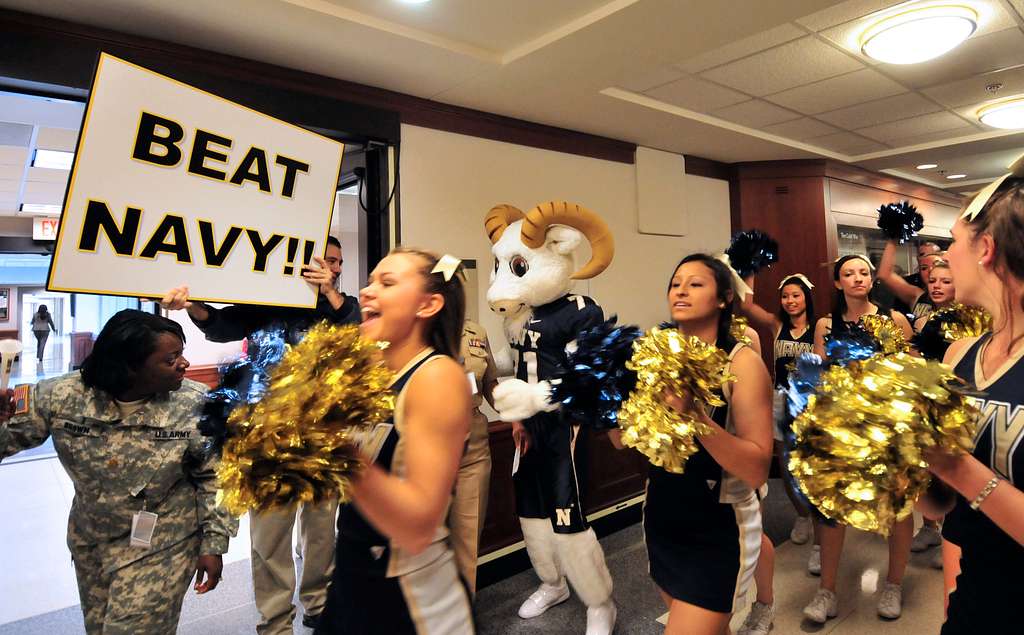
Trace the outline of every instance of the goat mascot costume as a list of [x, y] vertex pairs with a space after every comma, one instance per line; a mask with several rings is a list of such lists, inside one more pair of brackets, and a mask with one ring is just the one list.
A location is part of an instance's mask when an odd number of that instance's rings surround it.
[[[597, 537], [587, 524], [580, 495], [586, 471], [586, 426], [577, 421], [566, 421], [548, 401], [550, 386], [548, 380], [566, 361], [566, 349], [573, 347], [578, 333], [603, 322], [603, 311], [591, 298], [570, 293], [573, 280], [594, 278], [611, 263], [615, 243], [604, 220], [581, 206], [559, 201], [541, 204], [527, 214], [509, 205], [497, 205], [486, 215], [485, 224], [495, 261], [487, 296], [489, 307], [503, 317], [506, 335], [513, 353], [516, 378], [501, 383], [495, 390], [495, 402], [503, 420], [525, 428], [530, 443], [514, 476], [516, 505], [529, 558], [542, 584], [522, 605], [518, 614], [523, 618], [535, 617], [569, 597], [566, 577], [587, 608], [587, 635], [610, 635], [617, 612], [611, 598], [612, 584]], [[585, 266], [574, 273], [573, 251], [587, 238], [593, 255]]]

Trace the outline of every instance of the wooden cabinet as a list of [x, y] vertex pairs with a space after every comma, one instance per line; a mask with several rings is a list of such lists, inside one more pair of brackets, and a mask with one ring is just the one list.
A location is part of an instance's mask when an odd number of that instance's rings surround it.
[[[586, 489], [582, 494], [586, 506], [585, 513], [590, 514], [634, 497], [643, 493], [647, 474], [647, 462], [640, 454], [632, 450], [616, 450], [604, 433], [590, 433], [587, 438], [588, 450]], [[522, 539], [516, 510], [511, 471], [515, 447], [512, 438], [510, 423], [492, 422], [490, 432], [490, 444], [492, 459], [492, 469], [487, 514], [480, 546], [480, 555], [484, 555], [515, 543]]]

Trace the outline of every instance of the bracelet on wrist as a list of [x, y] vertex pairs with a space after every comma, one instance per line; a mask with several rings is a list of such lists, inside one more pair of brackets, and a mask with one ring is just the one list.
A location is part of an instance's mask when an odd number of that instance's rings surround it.
[[971, 501], [970, 505], [971, 509], [977, 511], [990, 494], [994, 491], [1000, 482], [999, 476], [993, 476], [986, 484], [975, 498]]

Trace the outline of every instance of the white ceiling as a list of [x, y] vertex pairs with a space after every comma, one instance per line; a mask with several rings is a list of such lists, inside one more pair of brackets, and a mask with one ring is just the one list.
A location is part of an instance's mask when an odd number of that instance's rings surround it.
[[[854, 40], [867, 19], [898, 5], [893, 0], [749, 0], [741, 8], [698, 0], [438, 0], [415, 6], [395, 0], [183, 0], [93, 0], [87, 4], [73, 0], [0, 0], [8, 7], [242, 56], [473, 108], [727, 162], [818, 157], [830, 157], [960, 190], [1001, 173], [1003, 158], [1024, 147], [1024, 133], [992, 130], [979, 123], [974, 113], [991, 95], [985, 86], [1001, 82], [1000, 97], [1024, 92], [1024, 0], [956, 0], [976, 7], [981, 18], [978, 30], [966, 43], [941, 58], [913, 66], [882, 65], [861, 55]], [[968, 173], [964, 182], [947, 181], [938, 169]], [[936, 171], [916, 171], [915, 164], [939, 162]]]

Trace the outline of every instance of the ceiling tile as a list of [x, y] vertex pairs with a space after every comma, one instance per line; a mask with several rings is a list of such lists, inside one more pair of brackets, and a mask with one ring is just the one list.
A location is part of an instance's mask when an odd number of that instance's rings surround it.
[[764, 126], [792, 120], [800, 117], [799, 114], [772, 104], [762, 100], [751, 100], [711, 112], [714, 116], [747, 126], [755, 128], [760, 128]]
[[78, 133], [78, 129], [68, 129], [44, 127], [40, 127], [37, 137], [36, 147], [42, 149], [65, 151], [74, 151], [77, 143]]
[[1024, 20], [1024, 0], [1009, 0], [1010, 4], [1013, 8], [1019, 15], [1022, 20]]
[[834, 110], [907, 91], [904, 87], [874, 70], [865, 68], [861, 70], [831, 78], [771, 95], [765, 98], [771, 101], [806, 114], [814, 114]]
[[814, 31], [819, 31], [860, 18], [895, 5], [899, 4], [904, 0], [849, 0], [795, 20], [801, 25]]
[[861, 154], [871, 152], [879, 151], [887, 149], [885, 145], [849, 132], [842, 132], [838, 133], [819, 137], [813, 140], [812, 144], [831, 150], [848, 154]]
[[[984, 102], [1018, 94], [1024, 92], [1024, 66], [1016, 68], [994, 72], [944, 84], [925, 89], [922, 92], [944, 105], [955, 108]], [[994, 83], [1000, 83], [1004, 85], [995, 93], [988, 92], [985, 87]]]
[[964, 124], [963, 126], [956, 128], [918, 135], [888, 139], [887, 142], [896, 147], [903, 147], [932, 142], [950, 140], [979, 132], [978, 128], [969, 124]]
[[953, 80], [963, 79], [1002, 69], [1024, 64], [1024, 31], [1014, 28], [1000, 31], [988, 35], [972, 37], [953, 52], [927, 62], [911, 65], [884, 65], [885, 72], [908, 87], [917, 88], [946, 84]]
[[788, 138], [797, 141], [805, 141], [826, 135], [841, 132], [836, 128], [811, 118], [804, 117], [795, 120], [763, 127], [761, 129], [762, 131]]
[[942, 108], [915, 93], [906, 93], [818, 115], [817, 117], [829, 123], [848, 130], [869, 126], [939, 111]]
[[964, 127], [965, 123], [963, 119], [947, 111], [942, 111], [934, 113], [857, 129], [857, 133], [881, 142], [893, 143], [895, 140], [951, 130]]
[[697, 78], [687, 76], [683, 78], [648, 91], [647, 95], [672, 104], [701, 112], [706, 112], [748, 100], [749, 97], [740, 93]]
[[20, 174], [15, 178], [9, 178], [9, 174], [5, 173], [4, 169], [0, 166], [0, 193], [17, 193], [20, 189]]
[[793, 40], [805, 35], [804, 31], [792, 24], [787, 23], [779, 26], [693, 57], [676, 64], [681, 69], [689, 73], [697, 73]]
[[25, 124], [0, 122], [0, 145], [13, 146], [28, 147], [31, 141], [33, 126]]
[[23, 202], [37, 204], [60, 204], [64, 199], [66, 183], [57, 183], [26, 181], [23, 196]]
[[813, 37], [806, 37], [706, 72], [701, 76], [756, 96], [766, 95], [863, 68], [863, 64]]
[[7, 165], [12, 165], [19, 166], [23, 170], [28, 158], [28, 150], [24, 147], [0, 146], [0, 166]]
[[625, 89], [636, 92], [644, 92], [656, 87], [666, 84], [684, 77], [684, 73], [670, 66], [664, 66], [635, 74], [619, 82], [618, 86]]

